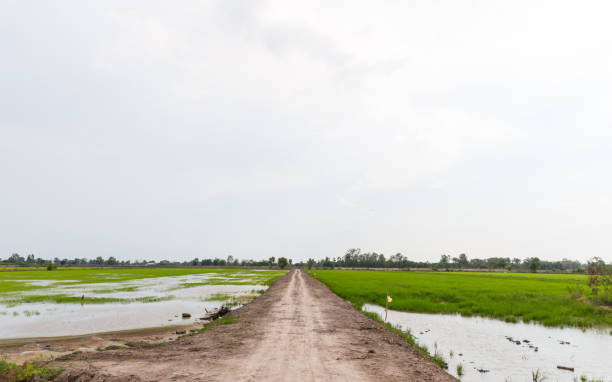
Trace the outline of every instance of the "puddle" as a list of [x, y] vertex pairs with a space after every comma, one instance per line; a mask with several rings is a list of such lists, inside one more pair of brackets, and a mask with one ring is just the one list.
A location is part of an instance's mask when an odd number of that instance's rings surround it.
[[[437, 344], [438, 351], [449, 364], [448, 372], [457, 377], [456, 365], [463, 364], [463, 375], [460, 380], [467, 382], [500, 381], [517, 382], [532, 381], [532, 371], [540, 370], [546, 377], [545, 381], [573, 382], [582, 376], [607, 382], [612, 380], [612, 364], [610, 353], [612, 349], [612, 336], [609, 331], [581, 330], [573, 328], [550, 328], [535, 324], [516, 323], [512, 324], [497, 320], [477, 317], [463, 317], [459, 315], [445, 315], [401, 312], [389, 310], [387, 321], [393, 325], [399, 326], [404, 330], [410, 330], [418, 343], [427, 347], [432, 354]], [[365, 304], [362, 310], [375, 313], [384, 318], [384, 308], [376, 305]], [[574, 368], [574, 372], [556, 369], [558, 365]], [[481, 374], [477, 369], [490, 370]], [[454, 354], [450, 356], [451, 349]]]
[[[0, 341], [5, 342], [12, 339], [69, 336], [139, 329], [192, 324], [205, 314], [205, 309], [210, 310], [221, 306], [225, 301], [207, 301], [212, 295], [222, 295], [237, 296], [268, 288], [262, 285], [198, 285], [183, 289], [180, 284], [203, 282], [220, 274], [211, 274], [152, 278], [117, 282], [63, 285], [43, 290], [45, 295], [62, 294], [70, 296], [103, 297], [111, 298], [132, 299], [147, 297], [161, 298], [166, 300], [145, 303], [141, 302], [93, 304], [53, 303], [49, 302], [37, 303], [24, 303], [13, 306], [5, 304], [0, 299]], [[42, 292], [34, 290], [21, 293], [35, 295]], [[181, 318], [182, 313], [190, 313], [192, 317], [185, 319]], [[10, 298], [10, 293], [0, 297]]]

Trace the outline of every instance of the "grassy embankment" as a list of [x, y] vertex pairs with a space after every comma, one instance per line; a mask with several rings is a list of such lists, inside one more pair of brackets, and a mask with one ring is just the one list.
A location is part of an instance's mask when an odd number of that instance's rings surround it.
[[384, 306], [387, 290], [393, 299], [389, 307], [394, 310], [427, 313], [460, 314], [466, 316], [480, 316], [498, 319], [508, 322], [536, 322], [547, 326], [603, 327], [612, 327], [612, 312], [609, 308], [596, 306], [584, 300], [573, 298], [569, 290], [575, 287], [577, 283], [585, 283], [586, 277], [581, 275], [535, 274], [463, 273], [459, 272], [445, 273], [434, 273], [331, 270], [317, 270], [308, 272], [327, 285], [335, 293], [359, 308], [365, 303], [372, 303]]
[[[74, 289], [77, 295], [80, 287], [100, 284], [100, 288], [90, 291], [97, 294], [135, 291], [139, 286], [125, 285], [131, 281], [163, 277], [195, 275], [201, 274], [208, 277], [197, 282], [183, 282], [173, 289], [189, 288], [204, 285], [269, 285], [279, 277], [283, 275], [286, 271], [272, 270], [257, 271], [238, 269], [169, 268], [104, 269], [86, 269], [82, 268], [50, 271], [43, 270], [37, 271], [22, 271], [0, 272], [0, 302], [9, 305], [38, 302], [69, 303], [112, 303], [151, 302], [168, 299], [172, 297], [140, 297], [131, 299], [110, 297], [88, 297], [82, 298], [72, 293], [65, 293], [66, 289]], [[103, 285], [110, 282], [113, 285]], [[64, 292], [58, 293], [58, 288]]]

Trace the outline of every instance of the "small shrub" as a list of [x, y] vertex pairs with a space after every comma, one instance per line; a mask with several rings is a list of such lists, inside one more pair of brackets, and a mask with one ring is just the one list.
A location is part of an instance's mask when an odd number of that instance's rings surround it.
[[13, 363], [9, 363], [3, 360], [0, 360], [0, 380], [5, 381], [11, 381], [22, 382], [34, 380], [36, 379], [36, 375], [38, 375], [40, 381], [47, 381], [54, 378], [61, 373], [62, 369], [50, 369], [27, 362], [22, 365], [18, 365]]
[[463, 374], [463, 368], [462, 364], [458, 364], [456, 367], [457, 374], [458, 376], [462, 376]]

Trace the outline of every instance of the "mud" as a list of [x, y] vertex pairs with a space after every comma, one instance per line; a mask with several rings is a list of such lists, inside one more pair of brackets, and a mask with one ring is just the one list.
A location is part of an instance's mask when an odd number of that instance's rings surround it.
[[251, 303], [231, 313], [235, 320], [231, 324], [217, 325], [198, 335], [186, 336], [167, 344], [139, 346], [135, 344], [125, 349], [67, 355], [49, 366], [66, 368], [56, 381], [214, 381], [227, 380], [250, 381], [379, 381], [458, 381], [429, 361], [423, 359], [405, 340], [383, 328], [380, 324], [358, 312], [349, 304], [335, 295], [325, 286], [297, 269], [278, 280], [261, 296]]

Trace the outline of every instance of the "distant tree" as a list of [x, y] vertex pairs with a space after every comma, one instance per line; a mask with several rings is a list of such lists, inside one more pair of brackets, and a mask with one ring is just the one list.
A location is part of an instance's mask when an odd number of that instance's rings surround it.
[[25, 259], [17, 253], [13, 253], [8, 259], [8, 262], [17, 264], [22, 263], [26, 260]]
[[469, 264], [468, 258], [467, 257], [465, 253], [461, 253], [459, 256], [458, 261], [458, 265], [462, 268], [466, 268]]
[[314, 267], [315, 261], [315, 260], [311, 258], [309, 258], [307, 262], [307, 269], [312, 269], [313, 265]]
[[356, 264], [359, 260], [361, 249], [357, 248], [351, 248], [346, 251], [343, 262], [345, 267], [352, 267], [356, 265]]
[[269, 265], [272, 266], [274, 265], [276, 261], [274, 260], [276, 260], [274, 256], [273, 256], [269, 258]]
[[442, 255], [439, 263], [440, 267], [445, 268], [446, 268], [449, 266], [450, 256], [448, 255]]
[[287, 265], [288, 263], [287, 258], [283, 257], [280, 257], [278, 260], [278, 266], [282, 269], [284, 269]]
[[[323, 267], [329, 268], [333, 268], [334, 264], [333, 263], [327, 255], [323, 260], [322, 263]], [[377, 255], [374, 257], [377, 258]]]
[[191, 262], [191, 265], [195, 266], [199, 264], [199, 260], [198, 258], [194, 258]]
[[533, 257], [535, 258], [531, 258], [529, 262], [529, 268], [531, 271], [531, 272], [535, 273], [540, 266], [541, 261], [540, 260], [538, 257]]
[[596, 274], [600, 272], [601, 270], [605, 268], [605, 264], [604, 260], [599, 257], [594, 257], [590, 259], [589, 259], [587, 263], [587, 272], [590, 274]]

